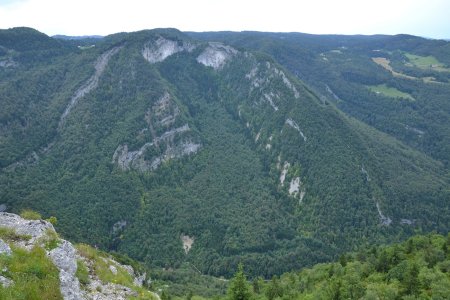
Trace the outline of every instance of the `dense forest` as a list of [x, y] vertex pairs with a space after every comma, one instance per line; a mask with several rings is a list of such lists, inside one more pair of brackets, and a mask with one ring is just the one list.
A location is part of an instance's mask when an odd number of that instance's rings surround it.
[[[300, 79], [307, 83], [322, 100], [333, 103], [344, 112], [388, 134], [442, 162], [448, 167], [450, 159], [449, 103], [450, 84], [450, 46], [447, 41], [426, 39], [408, 35], [385, 36], [381, 35], [367, 36], [314, 35], [298, 33], [223, 32], [189, 33], [193, 37], [206, 40], [221, 41], [236, 46], [262, 52], [269, 55]], [[388, 87], [392, 90], [376, 89], [380, 84]]]
[[[0, 201], [12, 213], [31, 208], [46, 217], [54, 216], [58, 219], [57, 228], [66, 239], [93, 244], [101, 249], [127, 255], [153, 269], [167, 270], [189, 268], [207, 275], [231, 277], [241, 262], [247, 275], [266, 278], [338, 258], [345, 251], [355, 251], [369, 245], [396, 242], [417, 233], [436, 232], [446, 234], [449, 227], [450, 173], [448, 167], [448, 80], [446, 50], [449, 44], [408, 37], [333, 37], [328, 46], [318, 37], [308, 37], [310, 42], [291, 48], [296, 41], [287, 39], [285, 49], [268, 34], [262, 45], [251, 37], [240, 39], [225, 35], [223, 43], [216, 43], [220, 36], [187, 34], [171, 29], [152, 30], [117, 34], [86, 42], [51, 38], [28, 27], [0, 31]], [[390, 59], [395, 72], [408, 76], [428, 77], [429, 82], [396, 77], [371, 59], [378, 57]], [[414, 73], [428, 56], [437, 69]], [[395, 62], [406, 58], [414, 65], [395, 66]], [[376, 56], [366, 57], [368, 49], [384, 50]], [[324, 58], [335, 63], [323, 67], [318, 62]], [[401, 91], [414, 99], [391, 96]]]
[[[321, 264], [300, 271], [286, 273], [280, 276], [274, 276], [269, 280], [264, 280], [260, 277], [248, 279], [245, 273], [245, 266], [241, 265], [229, 283], [227, 294], [223, 296], [217, 296], [211, 299], [228, 299], [232, 300], [259, 299], [368, 299], [447, 299], [450, 294], [450, 262], [449, 258], [450, 236], [430, 235], [426, 236], [416, 236], [402, 243], [389, 246], [372, 247], [353, 253], [342, 254], [337, 262]], [[188, 291], [188, 299], [210, 299], [212, 298], [191, 297]], [[174, 295], [173, 299], [179, 299]]]

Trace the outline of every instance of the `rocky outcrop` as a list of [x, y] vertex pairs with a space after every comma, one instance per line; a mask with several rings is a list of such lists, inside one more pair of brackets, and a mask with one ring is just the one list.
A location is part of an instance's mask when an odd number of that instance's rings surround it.
[[288, 118], [285, 123], [299, 132], [300, 135], [303, 139], [305, 143], [307, 141], [307, 137], [305, 135], [301, 130], [299, 126], [296, 122], [289, 118]]
[[151, 107], [146, 113], [144, 117], [147, 127], [141, 130], [141, 134], [149, 130], [151, 134], [151, 138], [139, 148], [134, 150], [129, 149], [128, 144], [119, 145], [116, 149], [113, 155], [112, 162], [118, 165], [118, 167], [124, 171], [135, 170], [143, 172], [156, 170], [160, 165], [167, 161], [196, 153], [200, 149], [201, 145], [195, 142], [190, 134], [191, 130], [188, 124], [177, 127], [175, 127], [180, 115], [180, 110], [176, 104], [171, 98], [170, 94], [165, 92]]
[[18, 63], [14, 61], [11, 57], [9, 57], [6, 59], [0, 60], [0, 67], [7, 68], [13, 68], [19, 65], [18, 64]]
[[[156, 170], [161, 164], [175, 158], [180, 158], [180, 157], [196, 153], [202, 145], [187, 141], [173, 146], [168, 146], [162, 155], [156, 156], [149, 160], [145, 159], [145, 154], [146, 150], [155, 147], [155, 143], [145, 143], [139, 150], [133, 151], [128, 151], [128, 145], [122, 145], [117, 148], [113, 156], [113, 160], [122, 170], [127, 171], [133, 169], [143, 172]], [[155, 140], [160, 141], [175, 134], [177, 131], [163, 133], [165, 135]]]
[[[0, 228], [7, 228], [13, 230], [20, 238], [15, 239], [12, 243], [17, 247], [22, 247], [29, 250], [34, 247], [39, 247], [46, 249], [47, 255], [59, 271], [60, 290], [62, 295], [65, 300], [98, 299], [125, 299], [138, 296], [137, 290], [141, 288], [146, 275], [144, 274], [136, 274], [132, 267], [123, 265], [110, 258], [105, 258], [101, 257], [116, 273], [120, 270], [127, 272], [131, 278], [130, 286], [126, 286], [110, 282], [105, 282], [99, 279], [96, 273], [94, 262], [85, 257], [68, 241], [58, 238], [52, 224], [46, 221], [40, 220], [27, 220], [17, 215], [3, 212], [0, 215]], [[90, 278], [90, 283], [86, 286], [81, 286], [76, 274], [79, 260], [86, 264]], [[6, 242], [0, 239], [0, 255], [13, 255], [10, 245]], [[15, 282], [4, 276], [0, 276], [0, 285], [7, 287]], [[57, 239], [55, 248], [49, 249], [47, 242], [52, 239]], [[158, 295], [148, 291], [144, 291], [155, 299], [159, 299]]]
[[195, 47], [194, 45], [188, 42], [184, 41], [175, 41], [171, 40], [161, 37], [159, 37], [156, 41], [147, 43], [142, 50], [142, 55], [148, 62], [153, 63], [162, 62], [168, 57], [178, 52], [185, 51], [191, 52]]
[[55, 231], [53, 225], [47, 221], [39, 220], [28, 220], [24, 219], [17, 215], [9, 213], [3, 212], [0, 215], [0, 227], [12, 229], [19, 235], [28, 236], [28, 239], [24, 239], [17, 241], [17, 245], [25, 248], [29, 250], [46, 236], [49, 231]]
[[62, 240], [57, 247], [49, 252], [48, 254], [54, 264], [59, 270], [59, 276], [60, 282], [61, 292], [65, 300], [75, 300], [80, 299], [82, 294], [80, 290], [80, 285], [78, 280], [75, 275], [77, 268], [76, 255], [76, 251], [72, 244], [66, 240]]
[[185, 251], [185, 254], [188, 254], [190, 250], [191, 249], [194, 242], [194, 237], [191, 237], [187, 235], [182, 234], [181, 237], [180, 236], [182, 242], [184, 251]]
[[[58, 243], [57, 247], [47, 252], [47, 254], [58, 269], [61, 286], [61, 292], [65, 300], [71, 300], [82, 299], [82, 294], [80, 290], [80, 286], [78, 280], [75, 275], [76, 270], [75, 249], [71, 243], [61, 239]], [[17, 215], [3, 212], [4, 213], [0, 213], [0, 227], [8, 228], [14, 230], [16, 234], [29, 237], [29, 238], [15, 242], [16, 246], [23, 247], [29, 250], [36, 246], [44, 247], [44, 243], [50, 239], [52, 234], [56, 235], [53, 225], [47, 221], [41, 220], [27, 220]]]
[[376, 207], [379, 215], [380, 221], [382, 225], [387, 226], [391, 225], [392, 221], [392, 219], [384, 215], [381, 210], [380, 206], [378, 202], [376, 202]]
[[280, 185], [283, 186], [284, 186], [284, 182], [290, 166], [291, 165], [287, 162], [285, 162], [283, 166], [283, 168], [280, 175]]
[[216, 70], [221, 69], [225, 64], [228, 61], [235, 55], [239, 52], [237, 50], [229, 46], [225, 45], [221, 43], [210, 42], [203, 52], [197, 57], [197, 62], [198, 62], [206, 66], [211, 67]]

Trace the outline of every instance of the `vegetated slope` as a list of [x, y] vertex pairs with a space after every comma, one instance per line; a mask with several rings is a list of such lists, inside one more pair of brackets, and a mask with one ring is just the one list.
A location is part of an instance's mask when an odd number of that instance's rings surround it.
[[[394, 240], [408, 236], [417, 230], [448, 230], [449, 183], [442, 164], [382, 133], [346, 115], [319, 99], [310, 89], [267, 56], [217, 43], [203, 43], [190, 39], [176, 30], [155, 30], [105, 37], [92, 48], [81, 50], [77, 48], [61, 57], [28, 67], [8, 66], [0, 71], [13, 74], [10, 80], [1, 81], [1, 100], [7, 108], [1, 119], [1, 147], [0, 199], [12, 210], [29, 207], [59, 218], [59, 229], [69, 238], [125, 253], [151, 266], [176, 267], [186, 261], [205, 274], [230, 275], [239, 261], [243, 261], [251, 273], [267, 277], [316, 262], [329, 260], [340, 252], [362, 244]], [[47, 68], [53, 68], [56, 80], [48, 80], [51, 89], [41, 91]]]
[[247, 299], [418, 299], [447, 299], [450, 293], [449, 254], [450, 238], [439, 235], [429, 235], [427, 236], [415, 236], [406, 242], [390, 246], [374, 247], [363, 249], [356, 253], [344, 254], [340, 257], [339, 262], [315, 265], [314, 267], [296, 272], [286, 273], [279, 277], [274, 277], [269, 281], [264, 281], [260, 278], [253, 279], [251, 283], [247, 281], [243, 272], [238, 272], [231, 281], [228, 296], [232, 299], [239, 299], [235, 295], [248, 295]]
[[[431, 40], [407, 35], [385, 36], [381, 35], [369, 36], [312, 35], [298, 33], [228, 32], [190, 33], [193, 37], [224, 42], [239, 47], [247, 48], [263, 52], [273, 56], [275, 60], [313, 88], [323, 101], [334, 102], [339, 109], [360, 120], [445, 163], [447, 167], [450, 160], [450, 108], [449, 104], [450, 82], [450, 43], [442, 40]], [[394, 95], [373, 92], [372, 88], [380, 85], [384, 85], [408, 96], [398, 98]]]

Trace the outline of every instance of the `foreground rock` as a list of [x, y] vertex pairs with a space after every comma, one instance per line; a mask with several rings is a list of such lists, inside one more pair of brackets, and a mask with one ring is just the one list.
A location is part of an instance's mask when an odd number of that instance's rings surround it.
[[[14, 255], [11, 246], [24, 248], [29, 251], [35, 247], [40, 247], [46, 250], [47, 255], [59, 271], [60, 290], [64, 300], [93, 299], [127, 299], [132, 296], [138, 298], [142, 294], [149, 298], [159, 299], [158, 295], [143, 289], [142, 286], [145, 279], [145, 274], [137, 275], [132, 267], [120, 264], [106, 254], [86, 245], [75, 246], [71, 243], [58, 237], [53, 226], [50, 222], [42, 220], [27, 220], [15, 214], [0, 212], [0, 228], [9, 230], [16, 237], [6, 240], [0, 239], [0, 255]], [[108, 282], [103, 274], [96, 273], [103, 268], [112, 273], [106, 274], [106, 278], [112, 278], [115, 282], [114, 276], [125, 276], [126, 280], [121, 280], [123, 284]], [[77, 275], [77, 270], [81, 265], [88, 277], [81, 285]], [[0, 275], [0, 285], [6, 288], [14, 283], [11, 279]]]

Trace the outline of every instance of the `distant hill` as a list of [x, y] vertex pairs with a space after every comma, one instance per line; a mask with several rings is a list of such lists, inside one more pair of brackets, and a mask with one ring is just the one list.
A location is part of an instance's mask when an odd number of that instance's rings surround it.
[[55, 35], [51, 37], [56, 39], [71, 40], [76, 40], [93, 39], [101, 39], [105, 36], [97, 35], [93, 35], [79, 36], [75, 36], [59, 35]]

